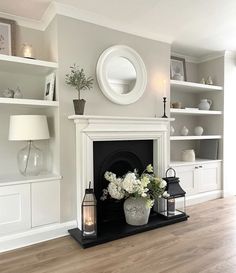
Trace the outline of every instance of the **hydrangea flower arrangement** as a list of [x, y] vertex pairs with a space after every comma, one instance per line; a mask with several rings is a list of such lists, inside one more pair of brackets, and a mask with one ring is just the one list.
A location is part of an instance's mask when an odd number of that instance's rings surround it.
[[113, 172], [106, 171], [104, 175], [105, 179], [109, 182], [107, 189], [103, 189], [103, 194], [100, 200], [104, 200], [108, 198], [108, 194], [112, 198], [119, 200], [130, 197], [136, 197], [134, 198], [142, 197], [146, 199], [146, 205], [151, 208], [153, 206], [155, 198], [164, 196], [168, 197], [168, 193], [165, 191], [166, 185], [166, 181], [158, 177], [154, 174], [152, 165], [149, 164], [140, 176], [135, 168], [134, 172], [129, 172], [122, 177], [116, 177], [116, 174], [112, 173]]

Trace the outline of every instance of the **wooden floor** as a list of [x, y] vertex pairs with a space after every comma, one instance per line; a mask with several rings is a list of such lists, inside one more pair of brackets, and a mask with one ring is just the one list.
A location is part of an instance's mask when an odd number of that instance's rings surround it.
[[62, 273], [159, 273], [163, 272], [174, 273], [236, 273], [236, 198], [221, 199], [190, 207], [188, 211], [191, 217], [188, 221], [136, 235], [84, 250], [70, 237], [65, 237], [7, 253], [0, 255], [0, 273]]

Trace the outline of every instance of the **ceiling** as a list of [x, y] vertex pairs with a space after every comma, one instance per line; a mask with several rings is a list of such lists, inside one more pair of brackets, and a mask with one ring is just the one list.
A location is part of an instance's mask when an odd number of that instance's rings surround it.
[[[121, 26], [129, 32], [133, 32], [145, 36], [145, 32], [148, 37], [152, 37], [159, 40], [171, 42], [175, 51], [192, 56], [198, 57], [215, 52], [227, 50], [236, 50], [236, 0], [230, 0], [169, 0], [98, 0], [55, 0], [56, 3], [72, 6], [75, 11], [77, 8], [79, 13], [83, 12], [92, 17], [97, 19], [97, 24], [101, 20]], [[53, 1], [49, 0], [0, 0], [0, 12], [11, 14], [36, 20], [40, 20], [49, 5]]]

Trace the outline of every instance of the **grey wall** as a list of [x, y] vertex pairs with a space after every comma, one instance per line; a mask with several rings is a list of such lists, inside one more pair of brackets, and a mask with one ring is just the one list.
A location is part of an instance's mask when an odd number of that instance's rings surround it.
[[[62, 16], [57, 16], [58, 40], [59, 83], [60, 93], [60, 113], [61, 147], [61, 173], [64, 177], [61, 185], [62, 197], [61, 203], [62, 211], [62, 220], [65, 221], [75, 218], [76, 213], [75, 206], [75, 172], [76, 168], [75, 161], [75, 130], [73, 122], [66, 118], [74, 112], [72, 102], [73, 98], [77, 98], [77, 93], [65, 84], [65, 74], [69, 72], [69, 67], [75, 63], [84, 68], [87, 74], [92, 76], [95, 80], [93, 90], [82, 93], [82, 97], [87, 100], [85, 114], [90, 115], [136, 116], [153, 117], [157, 114], [160, 118], [163, 110], [162, 99], [162, 92], [156, 83], [162, 76], [169, 80], [169, 71], [170, 45], [163, 43], [150, 40], [116, 31], [88, 23]], [[97, 61], [101, 53], [107, 48], [117, 44], [122, 44], [130, 46], [138, 52], [142, 58], [146, 66], [148, 77], [148, 83], [145, 93], [139, 101], [129, 106], [121, 106], [113, 103], [106, 99], [99, 88], [96, 79], [95, 71]]]

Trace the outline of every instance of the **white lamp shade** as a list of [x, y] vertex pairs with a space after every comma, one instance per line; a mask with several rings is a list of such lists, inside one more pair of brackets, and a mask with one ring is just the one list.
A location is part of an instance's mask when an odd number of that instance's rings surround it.
[[45, 139], [49, 139], [50, 137], [48, 128], [47, 117], [43, 115], [11, 115], [10, 118], [9, 136], [9, 140], [16, 141], [40, 140]]

